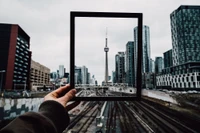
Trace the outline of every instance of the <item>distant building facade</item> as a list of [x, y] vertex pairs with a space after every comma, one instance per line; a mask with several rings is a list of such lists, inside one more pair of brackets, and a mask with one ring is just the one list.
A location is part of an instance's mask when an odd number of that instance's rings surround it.
[[126, 80], [126, 84], [127, 82], [129, 86], [135, 86], [135, 79], [134, 75], [135, 77], [134, 70], [134, 43], [133, 41], [129, 41], [129, 43], [128, 41], [126, 45], [125, 60], [125, 66]]
[[155, 61], [152, 59], [150, 59], [150, 72], [153, 73], [155, 72]]
[[164, 68], [163, 62], [163, 58], [161, 57], [156, 57], [155, 60], [155, 73], [160, 74], [162, 73], [162, 69]]
[[81, 69], [82, 83], [83, 84], [87, 84], [87, 82], [88, 70], [86, 66], [82, 66]]
[[59, 77], [62, 78], [64, 77], [65, 70], [64, 65], [59, 65]]
[[75, 67], [75, 84], [90, 84], [91, 78], [89, 71], [88, 73], [88, 68], [85, 66], [80, 67], [76, 66]]
[[164, 62], [164, 68], [168, 68], [173, 66], [172, 53], [172, 49], [169, 50], [164, 53], [163, 52]]
[[35, 84], [43, 86], [49, 85], [50, 81], [50, 69], [47, 67], [39, 63], [32, 60], [31, 61], [31, 83], [34, 84]]
[[67, 78], [68, 80], [69, 76], [69, 73], [65, 72], [64, 74], [64, 78]]
[[95, 81], [95, 77], [94, 74], [90, 80], [90, 84], [93, 85], [97, 85], [95, 83], [96, 79]]
[[178, 90], [188, 90], [192, 89], [195, 90], [199, 90], [200, 88], [200, 72], [190, 72], [192, 73], [183, 74], [171, 75], [173, 74], [168, 74], [157, 76], [156, 79], [157, 88], [161, 88], [172, 89], [172, 88]]
[[142, 73], [142, 81], [143, 79], [142, 84], [142, 88], [147, 88], [151, 89], [155, 88], [156, 82], [156, 77], [155, 73], [150, 73], [152, 72], [148, 73]]
[[87, 83], [85, 84], [90, 84], [91, 77], [89, 72], [88, 74], [87, 72]]
[[116, 83], [116, 75], [115, 71], [112, 71], [112, 82], [115, 83]]
[[82, 75], [81, 77], [82, 72], [81, 69], [82, 71], [81, 67], [79, 67], [75, 66], [75, 84], [82, 84]]
[[[151, 57], [150, 52], [150, 30], [148, 26], [144, 25], [143, 28], [143, 35], [142, 39], [143, 45], [142, 43], [143, 47], [143, 51], [142, 54], [143, 52], [142, 63], [142, 71], [143, 73], [151, 71], [150, 70], [150, 55]], [[134, 52], [134, 56], [135, 60], [134, 58], [135, 62], [134, 64], [135, 66], [135, 71], [138, 71], [136, 70], [137, 64], [137, 60], [138, 56], [137, 58], [138, 50], [138, 27], [135, 27], [134, 30], [134, 46], [135, 44], [134, 49], [135, 47]]]
[[125, 83], [126, 76], [125, 75], [125, 53], [123, 52], [118, 52], [118, 54], [116, 54], [115, 59], [115, 71], [116, 83]]
[[22, 89], [30, 89], [30, 69], [31, 59], [30, 42], [30, 38], [29, 36], [19, 25], [15, 24], [0, 24], [0, 57], [1, 61], [0, 66], [0, 71], [2, 71], [2, 78], [0, 79], [2, 84], [1, 87], [1, 91], [4, 90], [10, 90], [17, 89], [15, 90]]
[[58, 79], [59, 78], [59, 74], [58, 76], [57, 72], [51, 72], [50, 75], [50, 81], [54, 81]]
[[95, 85], [97, 86], [98, 85], [98, 81], [96, 79], [95, 81]]

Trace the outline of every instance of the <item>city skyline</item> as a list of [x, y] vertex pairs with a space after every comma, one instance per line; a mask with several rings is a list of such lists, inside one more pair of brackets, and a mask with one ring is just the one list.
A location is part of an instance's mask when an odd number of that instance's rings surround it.
[[[96, 79], [97, 79], [99, 84], [103, 81], [105, 80], [105, 54], [104, 50], [105, 46], [105, 40], [106, 36], [105, 32], [106, 28], [106, 26], [108, 31], [107, 36], [107, 44], [109, 48], [108, 57], [108, 75], [110, 76], [115, 69], [115, 56], [119, 51], [123, 51], [124, 52], [126, 48], [126, 43], [129, 41], [133, 41], [133, 28], [137, 26], [137, 19], [131, 19], [117, 18], [113, 19], [109, 18], [78, 18], [76, 21], [75, 43], [75, 65], [80, 66], [87, 66], [92, 75], [95, 75]], [[94, 28], [90, 29], [88, 25], [91, 25], [91, 27], [98, 27], [101, 29], [96, 29]], [[118, 30], [119, 27], [124, 27], [123, 30]], [[86, 38], [82, 38], [83, 36], [88, 37]], [[121, 36], [120, 40], [117, 39]], [[92, 37], [91, 35], [92, 32]]]
[[[14, 1], [0, 1], [0, 22], [3, 23], [19, 24], [31, 38], [31, 51], [33, 51], [32, 58], [43, 64], [51, 69], [51, 71], [56, 71], [59, 64], [66, 66], [66, 71], [69, 72], [69, 58], [69, 12], [72, 10], [100, 11], [125, 12], [142, 12], [144, 21], [143, 25], [148, 25], [150, 28], [150, 34], [151, 56], [152, 59], [155, 59], [155, 56], [163, 56], [163, 52], [171, 49], [172, 40], [171, 42], [170, 21], [170, 14], [175, 10], [181, 5], [194, 5], [199, 4], [198, 0], [194, 0], [189, 2], [179, 0], [179, 1], [170, 1], [164, 2], [156, 1], [144, 5], [145, 1], [141, 1], [134, 4], [133, 5], [134, 1], [113, 2], [105, 1], [98, 2], [88, 1], [80, 2], [77, 5], [76, 2], [54, 2], [48, 3], [48, 1], [44, 1], [40, 3], [36, 2]], [[120, 51], [125, 51], [125, 46], [127, 42], [133, 40], [127, 40], [122, 42], [117, 35], [114, 43], [118, 44], [122, 47]], [[105, 32], [101, 33], [103, 34], [98, 34], [103, 42], [102, 45], [104, 45]], [[97, 28], [97, 31], [100, 26], [96, 27], [90, 25], [84, 28], [92, 29]], [[92, 35], [92, 37], [88, 37], [84, 36], [83, 37], [88, 39], [94, 38], [98, 35]], [[123, 31], [124, 27], [119, 26], [117, 31]], [[115, 69], [109, 68], [109, 75], [111, 75], [111, 71]], [[96, 6], [87, 6], [88, 2]], [[104, 2], [107, 2], [107, 6], [104, 6]], [[11, 5], [8, 11], [7, 5]], [[122, 2], [125, 6], [121, 7]], [[163, 6], [161, 5], [171, 5], [169, 6]], [[81, 66], [86, 64], [82, 63]], [[108, 24], [106, 27], [110, 27]], [[132, 26], [132, 30], [133, 28], [136, 26]], [[97, 43], [100, 40], [96, 40]], [[103, 30], [106, 28], [104, 26]], [[89, 69], [91, 68], [87, 65]], [[104, 75], [104, 72], [101, 74]]]

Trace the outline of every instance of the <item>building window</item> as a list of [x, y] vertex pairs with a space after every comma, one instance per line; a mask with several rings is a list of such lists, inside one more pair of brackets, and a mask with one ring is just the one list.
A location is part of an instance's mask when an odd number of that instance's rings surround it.
[[186, 76], [186, 82], [190, 81], [189, 80], [188, 76], [187, 78]]
[[24, 44], [24, 41], [22, 39], [21, 42], [22, 43]]
[[197, 81], [200, 81], [200, 76], [197, 76]]
[[193, 84], [194, 89], [196, 86], [194, 81]]

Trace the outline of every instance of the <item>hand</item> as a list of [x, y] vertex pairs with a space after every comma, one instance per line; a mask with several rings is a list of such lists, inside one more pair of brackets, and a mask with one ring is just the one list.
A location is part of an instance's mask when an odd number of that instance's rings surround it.
[[69, 83], [68, 85], [61, 87], [54, 91], [53, 91], [45, 96], [44, 99], [44, 101], [51, 100], [53, 100], [59, 102], [62, 106], [63, 104], [63, 107], [67, 109], [68, 112], [70, 110], [79, 104], [81, 102], [73, 102], [72, 104], [68, 105], [67, 104], [74, 96], [75, 98], [76, 91], [75, 89], [71, 89], [70, 91], [70, 88]]

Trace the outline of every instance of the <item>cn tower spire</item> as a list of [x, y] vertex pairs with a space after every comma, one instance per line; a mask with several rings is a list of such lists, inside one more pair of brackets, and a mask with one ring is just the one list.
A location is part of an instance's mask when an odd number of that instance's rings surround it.
[[106, 28], [106, 48], [107, 46], [107, 26]]
[[104, 52], [105, 50], [105, 85], [107, 85], [108, 81], [108, 53], [109, 49], [107, 43], [107, 39], [108, 41], [107, 36], [107, 26], [106, 28], [106, 32], [105, 45]]

